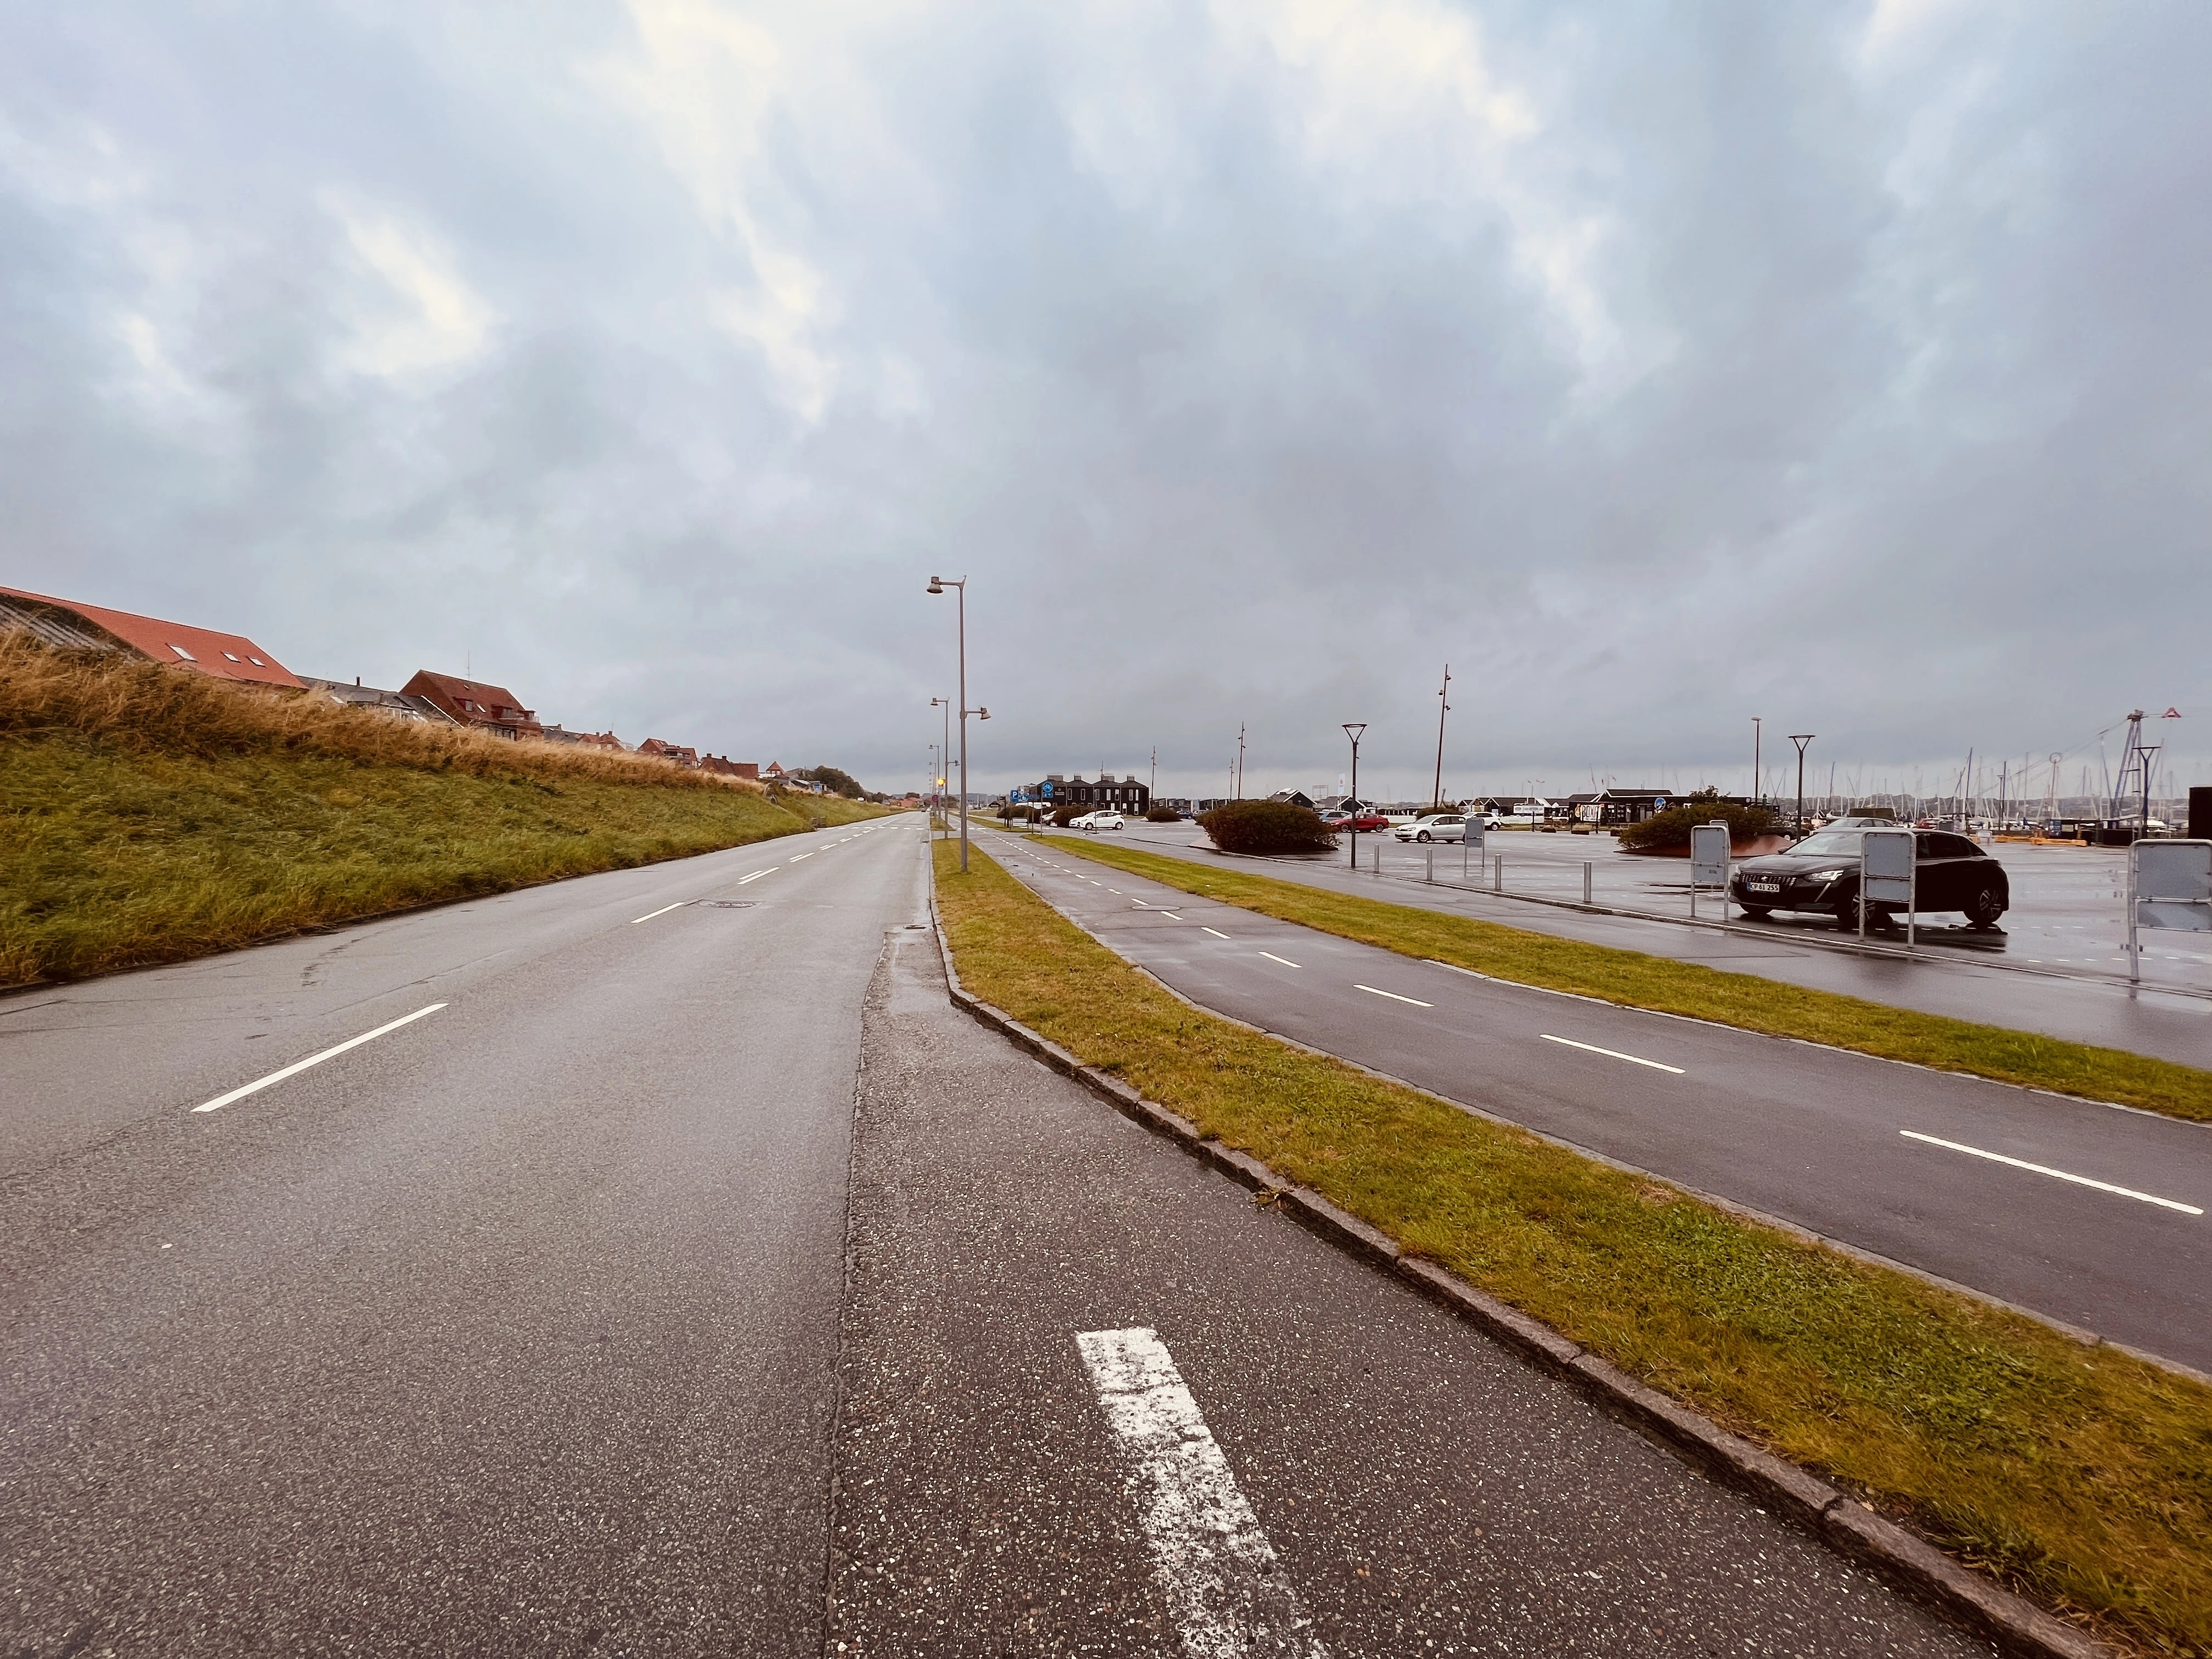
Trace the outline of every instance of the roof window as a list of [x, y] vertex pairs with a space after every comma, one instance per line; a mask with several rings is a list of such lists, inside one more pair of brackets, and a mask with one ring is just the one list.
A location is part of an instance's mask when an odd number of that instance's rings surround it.
[[186, 661], [197, 661], [198, 659], [192, 653], [181, 645], [172, 642], [168, 647], [180, 659]]
[[[253, 665], [264, 666], [268, 665], [264, 660], [249, 653], [248, 659]], [[359, 681], [357, 677], [356, 684]]]
[[237, 655], [225, 650], [222, 653], [229, 662], [239, 663], [242, 660]]

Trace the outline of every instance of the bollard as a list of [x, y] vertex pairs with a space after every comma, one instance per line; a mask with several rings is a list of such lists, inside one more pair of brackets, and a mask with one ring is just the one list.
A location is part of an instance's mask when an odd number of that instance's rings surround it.
[[1588, 908], [1592, 902], [1593, 863], [1586, 860], [1583, 868], [1583, 903]]
[[1493, 892], [1502, 893], [1503, 886], [1503, 854], [1495, 854], [1493, 860]]
[[1425, 881], [1430, 884], [1433, 884], [1435, 881], [1434, 858], [1435, 848], [1432, 842], [1425, 845]]
[[1382, 838], [1379, 835], [1374, 839], [1372, 854], [1372, 872], [1379, 878], [1382, 873]]

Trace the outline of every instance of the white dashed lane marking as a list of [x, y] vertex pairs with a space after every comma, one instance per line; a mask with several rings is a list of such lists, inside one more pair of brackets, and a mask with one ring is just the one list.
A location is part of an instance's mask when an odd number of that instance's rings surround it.
[[192, 1109], [195, 1113], [210, 1113], [227, 1106], [353, 1048], [362, 1045], [449, 1006], [443, 1002], [431, 1005], [306, 1058]]
[[1542, 1040], [1678, 1075], [1685, 1074], [1683, 1068], [1549, 1034], [1540, 1034]]
[[1900, 1136], [2027, 1171], [2194, 1216], [2202, 1216], [2205, 1212], [2199, 1206], [2141, 1192], [1963, 1144], [1909, 1130], [1899, 1130]]

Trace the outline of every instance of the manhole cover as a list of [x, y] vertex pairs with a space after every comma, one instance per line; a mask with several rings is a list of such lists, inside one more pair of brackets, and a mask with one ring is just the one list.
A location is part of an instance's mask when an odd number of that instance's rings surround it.
[[707, 908], [754, 908], [754, 902], [748, 901], [724, 900], [708, 902]]

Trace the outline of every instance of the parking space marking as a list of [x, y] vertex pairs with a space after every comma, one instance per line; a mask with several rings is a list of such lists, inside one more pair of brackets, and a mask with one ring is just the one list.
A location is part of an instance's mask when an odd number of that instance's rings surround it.
[[1194, 1657], [1264, 1652], [1292, 1659], [1328, 1659], [1274, 1552], [1164, 1344], [1152, 1328], [1081, 1333], [1075, 1338], [1110, 1429], [1138, 1476], [1137, 1508], [1152, 1559], [1154, 1577], [1177, 1624], [1183, 1652]]
[[1228, 939], [1231, 936], [1208, 927], [1202, 926], [1202, 931], [1207, 933], [1218, 939]]
[[211, 1113], [334, 1057], [449, 1006], [443, 1002], [431, 1005], [294, 1063], [191, 1109], [197, 1114]]
[[1632, 1063], [1677, 1075], [1686, 1074], [1683, 1068], [1569, 1039], [1547, 1034], [1540, 1034], [1543, 1040]]
[[1370, 994], [1425, 1008], [1433, 1007], [1434, 1004], [1355, 982], [1355, 988]]
[[651, 920], [680, 908], [690, 902], [685, 901], [669, 905], [647, 915], [633, 920], [629, 925], [635, 925]]
[[1899, 1130], [1900, 1136], [2032, 1172], [2194, 1216], [2202, 1216], [2205, 1212], [2199, 1206], [2172, 1200], [1966, 1145], [1909, 1130]]
[[1263, 957], [1281, 965], [1300, 969], [1301, 965], [1268, 951], [1263, 950], [1258, 953]]

